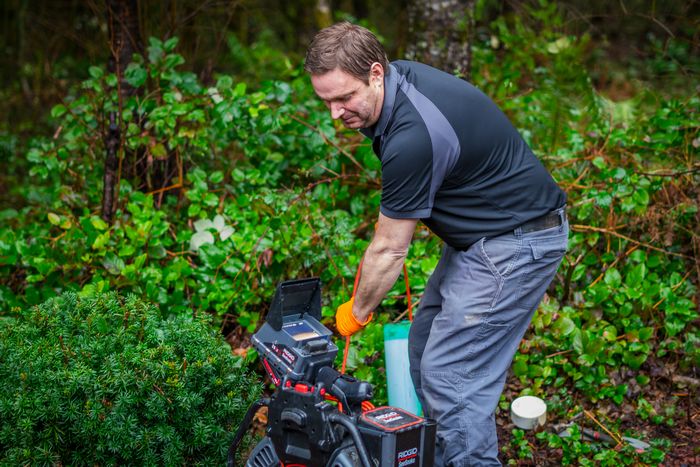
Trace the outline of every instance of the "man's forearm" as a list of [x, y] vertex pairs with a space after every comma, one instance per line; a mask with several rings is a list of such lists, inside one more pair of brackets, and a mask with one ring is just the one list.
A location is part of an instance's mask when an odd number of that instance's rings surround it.
[[359, 285], [355, 297], [353, 313], [359, 322], [365, 322], [372, 311], [378, 306], [397, 280], [401, 270], [407, 254], [407, 249], [392, 249], [375, 238], [365, 252]]

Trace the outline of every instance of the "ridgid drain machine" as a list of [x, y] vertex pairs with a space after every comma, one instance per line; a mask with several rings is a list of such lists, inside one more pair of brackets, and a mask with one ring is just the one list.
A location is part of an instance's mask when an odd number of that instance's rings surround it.
[[249, 409], [229, 449], [228, 466], [233, 466], [236, 450], [256, 411], [263, 406], [269, 407], [266, 434], [253, 450], [246, 462], [246, 467], [433, 467], [435, 445], [435, 422], [394, 407], [375, 407], [370, 403], [372, 388], [370, 384], [340, 373], [332, 366], [339, 349], [331, 340], [332, 332], [321, 324], [321, 290], [319, 278], [285, 281], [278, 286], [264, 324], [251, 340], [262, 359], [263, 365], [276, 387], [271, 397], [258, 400]]

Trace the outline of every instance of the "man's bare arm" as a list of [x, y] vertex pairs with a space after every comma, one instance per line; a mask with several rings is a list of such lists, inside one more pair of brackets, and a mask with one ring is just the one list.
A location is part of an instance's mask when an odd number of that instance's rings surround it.
[[387, 217], [380, 213], [375, 234], [364, 255], [361, 277], [355, 297], [353, 309], [353, 314], [359, 322], [364, 323], [368, 318], [371, 312], [378, 306], [397, 280], [403, 265], [418, 219], [394, 219]]

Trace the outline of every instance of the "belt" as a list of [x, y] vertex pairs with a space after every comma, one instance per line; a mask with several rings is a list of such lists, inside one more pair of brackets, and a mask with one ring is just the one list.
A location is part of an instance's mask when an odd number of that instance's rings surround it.
[[560, 226], [562, 225], [566, 216], [565, 211], [559, 210], [552, 211], [540, 217], [533, 219], [522, 224], [519, 227], [522, 233], [526, 233], [533, 232], [550, 228]]

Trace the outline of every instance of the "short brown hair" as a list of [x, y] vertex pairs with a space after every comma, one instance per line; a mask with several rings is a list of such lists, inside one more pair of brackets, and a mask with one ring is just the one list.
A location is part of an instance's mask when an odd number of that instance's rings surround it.
[[320, 75], [338, 68], [368, 84], [371, 65], [376, 62], [382, 65], [385, 74], [389, 75], [388, 60], [385, 50], [375, 35], [366, 28], [347, 22], [340, 22], [319, 31], [312, 41], [307, 50], [304, 68], [309, 73], [313, 75]]

